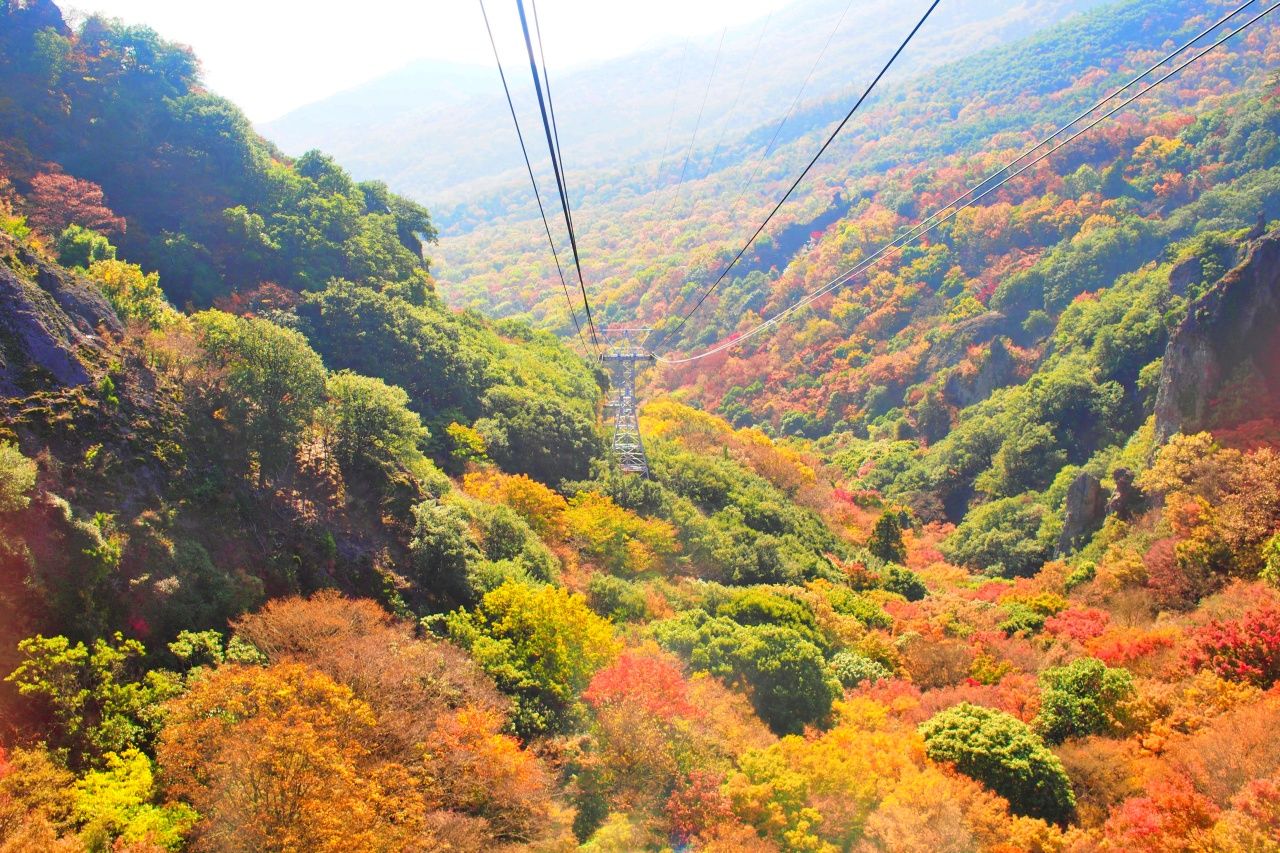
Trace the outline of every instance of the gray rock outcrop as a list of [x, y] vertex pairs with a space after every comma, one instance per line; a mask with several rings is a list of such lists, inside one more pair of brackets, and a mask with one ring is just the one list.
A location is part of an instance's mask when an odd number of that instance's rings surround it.
[[1063, 526], [1057, 545], [1059, 555], [1066, 555], [1077, 549], [1102, 523], [1105, 517], [1108, 496], [1099, 479], [1087, 472], [1082, 472], [1072, 482], [1067, 491]]
[[1277, 342], [1280, 337], [1280, 233], [1273, 232], [1249, 244], [1244, 260], [1220, 279], [1190, 306], [1187, 316], [1171, 336], [1165, 352], [1155, 405], [1156, 437], [1161, 443], [1177, 432], [1192, 433], [1212, 425], [1212, 404], [1230, 378], [1246, 375], [1272, 389], [1280, 391], [1280, 364], [1276, 364]]
[[85, 360], [104, 349], [100, 332], [119, 333], [122, 328], [111, 306], [92, 284], [67, 273], [24, 250], [0, 243], [0, 397], [20, 397], [41, 389], [82, 385], [92, 381]]

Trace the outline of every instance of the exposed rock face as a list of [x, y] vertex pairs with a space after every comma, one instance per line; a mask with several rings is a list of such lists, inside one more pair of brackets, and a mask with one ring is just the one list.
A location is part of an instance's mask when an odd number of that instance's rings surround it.
[[1254, 226], [1249, 233], [1247, 239], [1251, 241], [1257, 240], [1265, 235], [1267, 228], [1266, 212], [1260, 212]]
[[995, 389], [1014, 383], [1017, 378], [1017, 362], [1004, 344], [1004, 338], [996, 338], [991, 343], [989, 352], [976, 374], [966, 377], [954, 371], [949, 377], [945, 387], [946, 400], [958, 406], [966, 407], [985, 400]]
[[925, 368], [930, 372], [936, 372], [959, 362], [971, 346], [985, 343], [1004, 333], [1009, 325], [1007, 317], [1000, 312], [990, 311], [956, 323], [949, 334], [944, 336], [931, 348]]
[[1203, 275], [1203, 263], [1201, 257], [1191, 257], [1175, 265], [1169, 273], [1169, 284], [1171, 293], [1178, 296], [1185, 296], [1191, 285], [1198, 283]]
[[113, 310], [98, 290], [88, 282], [70, 275], [28, 252], [0, 243], [0, 397], [20, 397], [38, 390], [87, 384], [91, 378], [84, 359], [104, 348], [98, 330], [117, 333], [122, 329]]
[[1146, 497], [1144, 493], [1135, 483], [1135, 473], [1127, 468], [1121, 467], [1113, 470], [1112, 477], [1115, 483], [1115, 489], [1106, 503], [1105, 510], [1106, 515], [1113, 515], [1123, 521], [1131, 520], [1146, 505]]
[[1106, 515], [1107, 493], [1098, 479], [1091, 474], [1084, 472], [1076, 477], [1068, 488], [1066, 499], [1064, 524], [1057, 545], [1058, 554], [1065, 555], [1071, 553], [1081, 544], [1100, 526]]
[[1280, 388], [1280, 364], [1276, 364], [1277, 345], [1280, 340], [1280, 233], [1272, 232], [1249, 245], [1244, 261], [1225, 275], [1190, 307], [1188, 315], [1173, 334], [1165, 352], [1155, 406], [1157, 440], [1163, 442], [1176, 432], [1195, 432], [1209, 427], [1213, 420], [1212, 403], [1230, 378], [1246, 375], [1274, 391]]

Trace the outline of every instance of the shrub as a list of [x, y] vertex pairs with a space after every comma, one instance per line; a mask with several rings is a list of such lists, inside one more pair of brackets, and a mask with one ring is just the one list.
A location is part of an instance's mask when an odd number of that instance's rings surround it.
[[1247, 682], [1265, 689], [1280, 680], [1280, 606], [1269, 602], [1247, 612], [1237, 620], [1213, 620], [1192, 634], [1193, 647], [1189, 653], [1189, 661], [1192, 666], [1209, 668], [1224, 678]]
[[1176, 628], [1156, 628], [1149, 630], [1136, 627], [1113, 627], [1085, 644], [1091, 655], [1110, 665], [1117, 666], [1131, 663], [1161, 651], [1171, 649], [1180, 637]]
[[1254, 779], [1242, 789], [1231, 801], [1231, 809], [1220, 817], [1213, 830], [1213, 841], [1221, 850], [1264, 850], [1280, 836], [1280, 779]]
[[740, 625], [777, 625], [789, 628], [805, 639], [824, 651], [829, 648], [829, 643], [820, 630], [816, 619], [809, 607], [795, 600], [767, 589], [759, 587], [732, 591], [726, 600], [717, 602], [710, 608], [715, 616], [727, 617]]
[[257, 452], [263, 471], [292, 461], [299, 441], [325, 394], [326, 372], [320, 357], [300, 333], [256, 318], [241, 318], [218, 311], [206, 311], [192, 316], [192, 322], [199, 330], [211, 366], [225, 370], [225, 405], [229, 422], [238, 428], [250, 447]]
[[476, 502], [469, 506], [471, 519], [478, 531], [480, 545], [487, 559], [494, 562], [510, 561], [528, 577], [548, 583], [554, 578], [559, 565], [558, 561], [527, 523], [516, 511], [507, 506], [498, 506]]
[[920, 601], [929, 593], [927, 587], [916, 573], [900, 565], [890, 564], [886, 570], [882, 585], [885, 590], [901, 595], [909, 601]]
[[591, 462], [601, 454], [602, 446], [596, 433], [594, 421], [581, 411], [558, 398], [531, 390], [502, 386], [491, 389], [484, 395], [482, 403], [485, 417], [474, 425], [483, 438], [490, 457], [506, 471], [525, 474], [549, 486], [564, 480], [578, 480], [589, 476]]
[[1022, 602], [1015, 602], [1006, 607], [1006, 618], [1000, 623], [999, 628], [1010, 636], [1021, 634], [1034, 634], [1044, 627], [1046, 620], [1045, 614]]
[[1049, 549], [1038, 537], [1046, 511], [1044, 507], [1027, 496], [992, 501], [973, 510], [942, 544], [942, 551], [950, 561], [995, 575], [1024, 576], [1032, 574], [1049, 557]]
[[924, 634], [909, 632], [899, 636], [897, 644], [902, 654], [902, 662], [915, 684], [924, 689], [932, 689], [954, 685], [968, 679], [977, 657], [975, 647], [967, 641], [940, 635], [934, 631]]
[[844, 651], [835, 655], [830, 662], [831, 669], [840, 684], [848, 688], [856, 687], [864, 683], [871, 683], [892, 678], [894, 674], [881, 663], [856, 652]]
[[837, 613], [856, 619], [866, 627], [888, 630], [893, 627], [893, 619], [877, 602], [846, 587], [833, 585], [828, 592], [828, 599], [832, 607]]
[[661, 645], [686, 657], [692, 667], [731, 681], [740, 679], [748, 685], [752, 705], [765, 723], [777, 734], [799, 733], [806, 726], [826, 718], [840, 692], [839, 685], [831, 676], [821, 650], [792, 627], [772, 624], [741, 625], [726, 617], [712, 617], [700, 609], [655, 624], [652, 630]]
[[1044, 626], [1048, 618], [1067, 608], [1067, 602], [1063, 597], [1048, 593], [1042, 593], [1032, 596], [1009, 597], [1003, 600], [1007, 616], [1006, 620], [1000, 625], [1001, 629], [1011, 636], [1018, 633], [1035, 633]]
[[87, 269], [96, 262], [116, 260], [116, 249], [107, 238], [96, 232], [73, 223], [60, 233], [55, 242], [58, 263], [63, 266]]
[[154, 671], [141, 675], [137, 661], [146, 653], [141, 643], [116, 633], [111, 639], [98, 638], [91, 646], [71, 642], [64, 636], [45, 637], [38, 634], [17, 644], [23, 660], [5, 680], [14, 684], [19, 694], [42, 705], [50, 720], [47, 738], [50, 746], [67, 752], [75, 763], [87, 763], [109, 752], [123, 752], [131, 747], [149, 745], [157, 720], [152, 708], [180, 690], [175, 679]]
[[109, 841], [119, 839], [114, 849], [122, 849], [125, 844], [149, 842], [157, 849], [175, 850], [181, 847], [183, 838], [198, 818], [193, 808], [183, 803], [174, 803], [158, 806], [151, 803], [156, 793], [152, 763], [148, 757], [135, 748], [119, 754], [109, 752], [105, 757], [106, 770], [92, 770], [75, 783], [74, 796], [76, 818], [83, 826], [81, 837], [89, 842], [90, 850], [100, 845], [103, 850]]
[[167, 301], [160, 287], [158, 273], [145, 274], [140, 266], [116, 260], [97, 260], [88, 267], [89, 276], [97, 283], [121, 320], [137, 322], [149, 327], [157, 329], [176, 318], [177, 314]]
[[15, 444], [8, 442], [0, 441], [0, 513], [17, 511], [26, 508], [30, 501], [28, 494], [35, 485], [37, 470], [35, 462], [25, 457]]
[[592, 576], [588, 584], [588, 599], [594, 611], [616, 622], [621, 622], [644, 619], [648, 612], [647, 600], [643, 588], [638, 584], [603, 573], [598, 573]]
[[619, 648], [611, 624], [590, 610], [584, 597], [556, 587], [509, 582], [486, 594], [474, 612], [456, 611], [446, 620], [451, 638], [464, 647], [514, 701], [514, 728], [523, 737], [570, 730], [578, 716], [577, 695], [586, 687], [595, 672], [613, 659]]
[[1144, 795], [1126, 800], [1109, 818], [1104, 827], [1105, 839], [1117, 849], [1139, 853], [1161, 853], [1165, 851], [1192, 849], [1192, 841], [1214, 825], [1218, 810], [1214, 803], [1196, 790], [1183, 776], [1162, 777], [1147, 785]]
[[583, 553], [612, 573], [633, 575], [664, 568], [673, 556], [677, 548], [675, 528], [666, 521], [642, 517], [614, 503], [609, 497], [593, 492], [587, 492], [574, 496], [563, 516], [571, 539]]
[[1082, 642], [1098, 637], [1105, 631], [1110, 622], [1110, 614], [1106, 611], [1093, 608], [1071, 608], [1045, 619], [1044, 629], [1055, 636]]
[[963, 703], [936, 715], [921, 725], [919, 731], [925, 742], [927, 755], [935, 761], [952, 763], [961, 772], [981, 782], [1008, 800], [1016, 813], [1064, 824], [1074, 812], [1075, 801], [1070, 782], [1061, 762], [1026, 724], [1006, 713]]
[[677, 659], [650, 646], [652, 651], [629, 651], [622, 653], [615, 662], [596, 673], [582, 698], [597, 711], [612, 704], [631, 703], [647, 714], [663, 720], [670, 720], [677, 717], [696, 718], [702, 712], [690, 702], [688, 685]]
[[401, 388], [386, 384], [380, 379], [362, 376], [345, 371], [330, 374], [325, 389], [327, 401], [321, 411], [320, 418], [335, 456], [347, 470], [362, 466], [377, 468], [399, 464], [407, 465], [422, 458], [421, 445], [429, 435], [417, 414], [409, 409], [409, 397]]
[[1274, 588], [1280, 588], [1280, 533], [1276, 533], [1264, 546], [1262, 551], [1263, 567], [1259, 574], [1259, 579], [1264, 581]]
[[1097, 567], [1095, 563], [1086, 561], [1073, 568], [1067, 576], [1064, 582], [1064, 588], [1066, 592], [1070, 592], [1077, 587], [1094, 580], [1097, 574]]
[[469, 566], [482, 557], [472, 538], [467, 518], [463, 509], [455, 504], [426, 501], [413, 508], [414, 526], [410, 549], [416, 578], [426, 586], [442, 590], [458, 600], [470, 600], [474, 594], [468, 575]]
[[1066, 666], [1047, 669], [1040, 676], [1042, 691], [1040, 712], [1035, 721], [1035, 728], [1051, 743], [1060, 743], [1067, 738], [1099, 734], [1116, 728], [1123, 720], [1123, 704], [1134, 695], [1133, 678], [1127, 670], [1108, 667], [1099, 660], [1091, 658], [1081, 658]]

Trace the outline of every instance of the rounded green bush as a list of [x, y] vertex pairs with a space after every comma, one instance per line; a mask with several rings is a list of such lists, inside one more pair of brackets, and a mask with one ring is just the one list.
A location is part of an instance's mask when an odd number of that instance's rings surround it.
[[1061, 762], [1026, 724], [1007, 713], [963, 702], [939, 713], [921, 725], [919, 731], [925, 741], [927, 754], [934, 761], [953, 764], [959, 771], [982, 783], [1008, 800], [1014, 813], [1065, 824], [1074, 812], [1075, 800], [1070, 781]]

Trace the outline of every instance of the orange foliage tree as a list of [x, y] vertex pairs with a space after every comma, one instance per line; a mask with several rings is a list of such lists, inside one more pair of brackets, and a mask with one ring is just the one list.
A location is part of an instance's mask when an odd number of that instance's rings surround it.
[[507, 719], [491, 710], [468, 707], [437, 717], [425, 745], [425, 777], [430, 791], [429, 804], [436, 807], [484, 817], [493, 836], [503, 841], [529, 843], [543, 834], [549, 821], [551, 808], [548, 777], [537, 757], [522, 748], [515, 738], [502, 732]]
[[202, 816], [194, 835], [197, 849], [227, 851], [289, 850], [342, 851], [402, 845], [422, 828], [424, 805], [405, 767], [378, 758], [372, 749], [376, 725], [373, 712], [347, 688], [303, 664], [286, 663], [265, 667], [225, 666], [199, 675], [185, 695], [166, 704], [167, 721], [156, 752], [169, 794], [192, 804]]
[[465, 653], [452, 644], [429, 638], [415, 638], [412, 624], [398, 620], [370, 599], [348, 599], [333, 591], [323, 591], [308, 599], [295, 597], [270, 601], [258, 612], [244, 616], [232, 625], [238, 637], [253, 644], [272, 663], [295, 662], [310, 666], [351, 689], [359, 699], [369, 704], [377, 716], [377, 747], [402, 762], [412, 764], [418, 757], [419, 746], [429, 737], [437, 717], [465, 707], [502, 714], [509, 704], [497, 691], [490, 679]]
[[486, 502], [507, 505], [523, 518], [539, 536], [556, 540], [564, 539], [565, 531], [564, 514], [568, 507], [564, 498], [553, 490], [525, 475], [508, 475], [496, 470], [485, 469], [467, 473], [463, 480], [463, 491]]
[[530, 841], [549, 824], [549, 783], [540, 760], [503, 731], [508, 723], [510, 705], [479, 666], [453, 644], [432, 638], [416, 638], [411, 624], [397, 620], [372, 601], [346, 599], [329, 590], [308, 598], [277, 599], [235, 623], [236, 635], [251, 642], [273, 662], [302, 662], [350, 688], [377, 716], [369, 743], [381, 755], [412, 770], [429, 808], [473, 817], [469, 837], [482, 843]]

